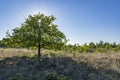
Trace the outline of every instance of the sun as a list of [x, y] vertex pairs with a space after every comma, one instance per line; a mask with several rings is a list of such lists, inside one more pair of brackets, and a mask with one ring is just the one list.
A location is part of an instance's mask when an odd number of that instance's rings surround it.
[[39, 6], [33, 5], [35, 6], [30, 6], [30, 7], [25, 9], [24, 12], [23, 12], [25, 16], [32, 15], [40, 13], [39, 12], [44, 14], [48, 16], [53, 15], [57, 15], [57, 12], [53, 10], [55, 10], [55, 9], [51, 7], [47, 6]]

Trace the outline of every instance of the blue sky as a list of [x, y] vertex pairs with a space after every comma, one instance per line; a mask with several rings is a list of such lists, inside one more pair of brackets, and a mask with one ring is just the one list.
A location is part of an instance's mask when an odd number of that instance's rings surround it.
[[20, 27], [21, 23], [23, 23], [29, 14], [34, 14], [40, 12], [41, 12], [47, 15], [53, 15], [56, 17], [56, 21], [55, 22], [58, 26], [59, 30], [61, 30], [65, 34], [68, 39], [70, 39], [69, 43], [73, 44], [76, 43], [82, 44], [92, 42], [98, 42], [101, 40], [105, 41], [106, 42], [115, 42], [120, 43], [120, 36], [119, 38], [120, 32], [120, 0], [0, 0], [0, 38], [1, 40], [4, 36], [5, 38], [5, 32], [8, 30], [12, 31], [11, 30], [16, 27]]

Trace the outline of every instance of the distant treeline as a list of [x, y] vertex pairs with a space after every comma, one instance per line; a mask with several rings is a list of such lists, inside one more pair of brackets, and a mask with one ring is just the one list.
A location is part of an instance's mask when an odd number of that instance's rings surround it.
[[119, 51], [120, 49], [120, 44], [115, 43], [117, 42], [112, 43], [100, 41], [100, 42], [97, 43], [91, 42], [88, 44], [86, 43], [83, 45], [76, 44], [72, 45], [70, 44], [65, 46], [64, 49], [69, 52], [73, 52], [82, 53], [89, 53], [87, 52], [91, 53], [96, 52], [101, 52], [114, 51]]
[[[64, 50], [68, 52], [84, 53], [89, 53], [87, 52], [91, 53], [96, 52], [100, 52], [115, 51], [120, 51], [120, 44], [115, 43], [117, 42], [112, 43], [100, 41], [100, 42], [97, 43], [91, 42], [89, 44], [85, 43], [84, 45], [74, 44], [75, 45], [70, 44], [61, 46], [57, 45], [55, 45], [57, 46], [51, 49], [55, 50]], [[15, 47], [8, 46], [10, 45], [5, 45], [6, 42], [1, 40], [0, 43], [0, 47], [3, 48], [9, 48], [7, 47], [12, 48], [19, 48], [17, 47], [13, 46]], [[24, 48], [26, 47], [22, 47], [22, 45], [20, 48]], [[37, 47], [36, 48], [37, 50]]]
[[0, 48], [5, 48], [7, 46], [2, 42], [4, 41], [0, 40]]

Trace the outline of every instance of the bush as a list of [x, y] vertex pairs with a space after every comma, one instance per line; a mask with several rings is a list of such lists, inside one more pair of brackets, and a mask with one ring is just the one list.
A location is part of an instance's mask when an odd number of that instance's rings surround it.
[[62, 77], [60, 76], [55, 72], [50, 72], [46, 74], [44, 78], [44, 80], [67, 80], [67, 78], [66, 77]]

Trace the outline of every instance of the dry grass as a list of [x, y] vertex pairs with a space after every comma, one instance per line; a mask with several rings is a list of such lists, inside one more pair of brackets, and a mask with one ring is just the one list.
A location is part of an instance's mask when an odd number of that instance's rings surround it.
[[[66, 53], [62, 51], [57, 52], [49, 50], [42, 50], [42, 55], [41, 60], [39, 63], [37, 57], [36, 58], [37, 51], [33, 50], [21, 49], [2, 49], [1, 47], [0, 52], [0, 80], [120, 80], [120, 53], [106, 53], [88, 54], [78, 54]], [[51, 78], [53, 79], [50, 79]]]

